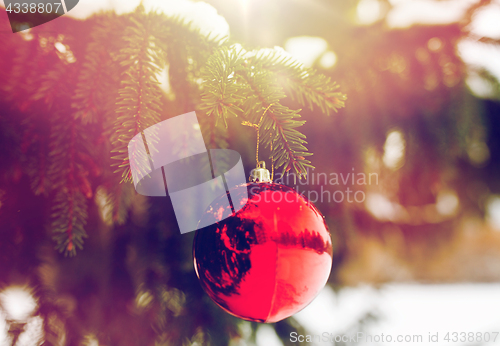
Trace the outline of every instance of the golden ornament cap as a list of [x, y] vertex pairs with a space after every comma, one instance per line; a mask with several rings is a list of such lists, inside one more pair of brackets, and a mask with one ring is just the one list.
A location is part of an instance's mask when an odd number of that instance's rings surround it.
[[257, 167], [250, 172], [249, 182], [253, 182], [261, 183], [264, 182], [271, 182], [270, 172], [265, 167], [265, 163], [264, 161], [260, 161], [259, 163], [258, 161]]

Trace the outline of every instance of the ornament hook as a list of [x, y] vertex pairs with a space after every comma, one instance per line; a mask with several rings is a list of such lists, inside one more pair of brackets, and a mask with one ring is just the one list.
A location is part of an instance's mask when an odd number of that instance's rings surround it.
[[271, 182], [270, 172], [265, 167], [265, 162], [263, 161], [259, 161], [256, 168], [251, 171], [250, 174], [249, 181], [252, 182]]

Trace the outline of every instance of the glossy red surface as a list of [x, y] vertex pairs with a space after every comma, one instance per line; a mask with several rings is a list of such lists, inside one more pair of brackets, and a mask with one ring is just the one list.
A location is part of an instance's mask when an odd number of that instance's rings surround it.
[[269, 183], [259, 183], [239, 186], [240, 195], [233, 203], [247, 203], [244, 192], [247, 188], [249, 198], [247, 204], [233, 216], [221, 221], [216, 217], [220, 214], [220, 203], [226, 195], [213, 202], [204, 217], [217, 223], [196, 231], [194, 243], [194, 261], [196, 272], [205, 291], [218, 305], [228, 312], [243, 319], [260, 322], [276, 322], [292, 315], [307, 306], [325, 285], [330, 273], [332, 261], [332, 248], [330, 235], [322, 215], [315, 206], [287, 186]]

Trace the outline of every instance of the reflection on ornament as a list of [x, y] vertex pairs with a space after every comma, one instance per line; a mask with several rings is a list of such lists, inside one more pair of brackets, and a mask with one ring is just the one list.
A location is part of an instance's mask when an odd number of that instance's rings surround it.
[[[317, 208], [294, 190], [287, 186], [271, 183], [250, 183], [237, 188], [238, 193], [233, 190], [231, 194], [233, 204], [240, 203], [245, 206], [232, 216], [221, 221], [218, 215], [223, 215], [221, 202], [228, 197], [223, 196], [212, 203], [202, 219], [214, 223], [196, 232], [194, 243], [194, 263], [196, 272], [204, 289], [217, 304], [229, 313], [246, 320], [271, 323], [279, 321], [296, 313], [308, 305], [325, 285], [330, 273], [332, 261], [332, 247], [330, 235], [322, 215]], [[248, 204], [246, 199], [245, 189], [248, 189]]]

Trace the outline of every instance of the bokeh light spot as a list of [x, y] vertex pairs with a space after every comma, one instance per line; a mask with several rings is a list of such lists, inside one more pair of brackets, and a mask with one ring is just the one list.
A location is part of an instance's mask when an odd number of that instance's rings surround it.
[[296, 37], [293, 37], [287, 40], [285, 44], [285, 50], [288, 52], [298, 60], [302, 62], [306, 67], [311, 67], [321, 54], [325, 52], [328, 46], [326, 40], [320, 37], [304, 36], [300, 36]]
[[357, 6], [357, 13], [358, 23], [368, 25], [376, 22], [380, 18], [381, 12], [381, 3], [377, 0], [360, 0]]
[[482, 167], [486, 164], [490, 157], [490, 152], [488, 147], [486, 143], [482, 141], [472, 141], [467, 148], [467, 152], [470, 163], [474, 166], [478, 167]]
[[455, 214], [458, 208], [459, 200], [455, 192], [450, 190], [444, 190], [439, 192], [436, 203], [436, 208], [439, 213], [443, 215], [450, 216]]
[[491, 195], [486, 202], [486, 219], [491, 227], [496, 230], [500, 232], [500, 195]]
[[441, 39], [437, 38], [438, 37], [434, 37], [428, 40], [428, 46], [429, 50], [436, 52], [440, 51], [443, 45]]
[[24, 321], [33, 313], [37, 306], [37, 303], [35, 299], [32, 294], [31, 289], [25, 286], [11, 286], [0, 292], [0, 301], [2, 306], [7, 314], [8, 319], [19, 321]]
[[322, 67], [327, 69], [332, 67], [336, 64], [337, 60], [337, 55], [332, 51], [327, 51], [322, 55], [320, 60], [320, 64]]
[[405, 148], [406, 144], [402, 132], [398, 130], [394, 130], [388, 133], [384, 147], [383, 161], [386, 167], [395, 170], [399, 169], [404, 164]]

